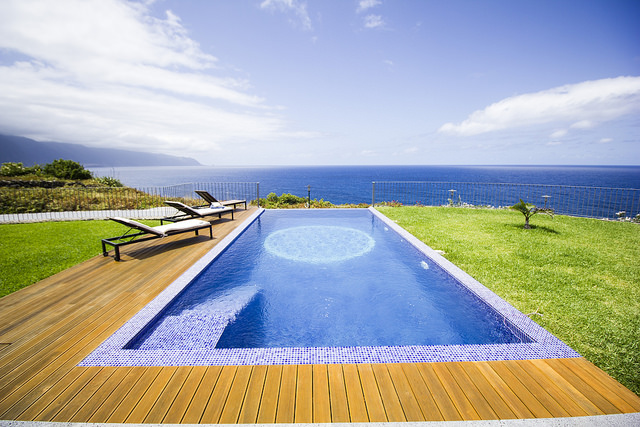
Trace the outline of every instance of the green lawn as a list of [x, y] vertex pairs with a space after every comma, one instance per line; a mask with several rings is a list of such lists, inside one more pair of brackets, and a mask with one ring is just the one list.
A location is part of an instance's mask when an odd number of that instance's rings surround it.
[[[552, 219], [544, 215], [533, 216], [531, 230], [523, 230], [524, 218], [518, 211], [428, 207], [380, 207], [380, 211], [398, 223], [434, 249], [444, 250], [447, 258], [523, 312], [528, 313], [539, 312], [533, 319], [636, 393], [640, 394], [640, 225], [636, 224], [557, 216]], [[125, 231], [124, 226], [108, 221], [80, 221], [30, 224], [0, 224], [0, 297], [101, 253], [99, 238], [114, 236]]]
[[640, 225], [636, 224], [559, 216], [552, 218], [545, 215], [534, 216], [531, 221], [532, 229], [524, 230], [524, 215], [514, 211], [436, 207], [380, 207], [380, 211], [395, 221], [429, 246], [446, 252], [445, 257], [464, 270], [524, 313], [539, 312], [542, 316], [532, 315], [533, 319], [581, 354], [638, 394], [640, 390]]

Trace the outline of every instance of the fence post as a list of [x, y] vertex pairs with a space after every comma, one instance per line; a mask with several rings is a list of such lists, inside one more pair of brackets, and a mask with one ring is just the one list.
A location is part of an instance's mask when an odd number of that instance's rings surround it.
[[373, 181], [372, 184], [372, 202], [371, 206], [374, 207], [375, 205], [375, 181]]
[[256, 182], [256, 186], [257, 200], [257, 207], [260, 208], [260, 197], [259, 188], [259, 182]]

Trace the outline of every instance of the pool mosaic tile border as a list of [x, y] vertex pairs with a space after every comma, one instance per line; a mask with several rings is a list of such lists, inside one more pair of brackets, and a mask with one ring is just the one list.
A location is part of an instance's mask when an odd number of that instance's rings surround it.
[[529, 342], [511, 344], [360, 347], [269, 348], [239, 349], [151, 350], [127, 349], [122, 348], [135, 337], [212, 261], [263, 213], [265, 209], [259, 209], [175, 281], [81, 362], [78, 366], [179, 366], [246, 365], [316, 364], [379, 363], [405, 363], [471, 361], [519, 360], [549, 358], [572, 358], [580, 355], [525, 315], [385, 216], [372, 208], [368, 209], [373, 215], [440, 266], [459, 282], [482, 300], [509, 324], [513, 326], [513, 332]]

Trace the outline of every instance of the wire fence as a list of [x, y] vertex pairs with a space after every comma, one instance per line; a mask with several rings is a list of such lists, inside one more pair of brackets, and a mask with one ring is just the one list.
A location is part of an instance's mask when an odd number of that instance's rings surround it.
[[[219, 200], [241, 199], [250, 203], [260, 198], [260, 187], [258, 182], [210, 182], [206, 183], [188, 183], [162, 187], [131, 188], [125, 187], [86, 188], [82, 187], [38, 188], [0, 188], [0, 222], [28, 222], [57, 220], [106, 218], [112, 216], [124, 216], [132, 218], [163, 218], [175, 212], [164, 204], [164, 200], [177, 200], [192, 205], [204, 205], [205, 201], [195, 194], [195, 190], [205, 190]], [[397, 203], [403, 205], [505, 207], [515, 204], [520, 199], [538, 206], [552, 207], [557, 214], [585, 217], [613, 219], [622, 218], [634, 218], [640, 214], [640, 189], [526, 184], [451, 182], [385, 181], [372, 183], [372, 205], [387, 203]]]
[[504, 207], [512, 206], [520, 200], [542, 207], [553, 208], [556, 214], [584, 217], [613, 219], [620, 218], [633, 218], [640, 214], [640, 189], [526, 184], [499, 183], [386, 181], [372, 183], [372, 204], [397, 203], [404, 205], [447, 206], [469, 206]]
[[165, 205], [164, 200], [177, 200], [190, 205], [205, 205], [205, 201], [195, 194], [195, 190], [205, 190], [219, 200], [241, 199], [249, 202], [259, 199], [259, 182], [226, 182], [224, 183], [191, 183], [162, 187], [131, 188], [127, 187], [70, 187], [48, 188], [14, 188], [4, 187], [0, 188], [0, 223], [35, 222], [55, 220], [77, 220], [106, 218], [114, 216], [125, 216], [130, 218], [145, 219], [161, 218], [172, 215], [176, 210]]

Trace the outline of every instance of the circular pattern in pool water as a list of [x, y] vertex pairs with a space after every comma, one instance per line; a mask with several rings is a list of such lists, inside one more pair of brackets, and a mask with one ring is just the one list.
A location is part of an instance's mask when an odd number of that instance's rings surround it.
[[363, 255], [372, 250], [375, 245], [374, 239], [362, 231], [353, 228], [334, 226], [300, 226], [280, 230], [272, 233], [265, 239], [264, 246], [267, 251], [274, 255], [291, 260], [312, 263], [329, 263], [343, 261]]

